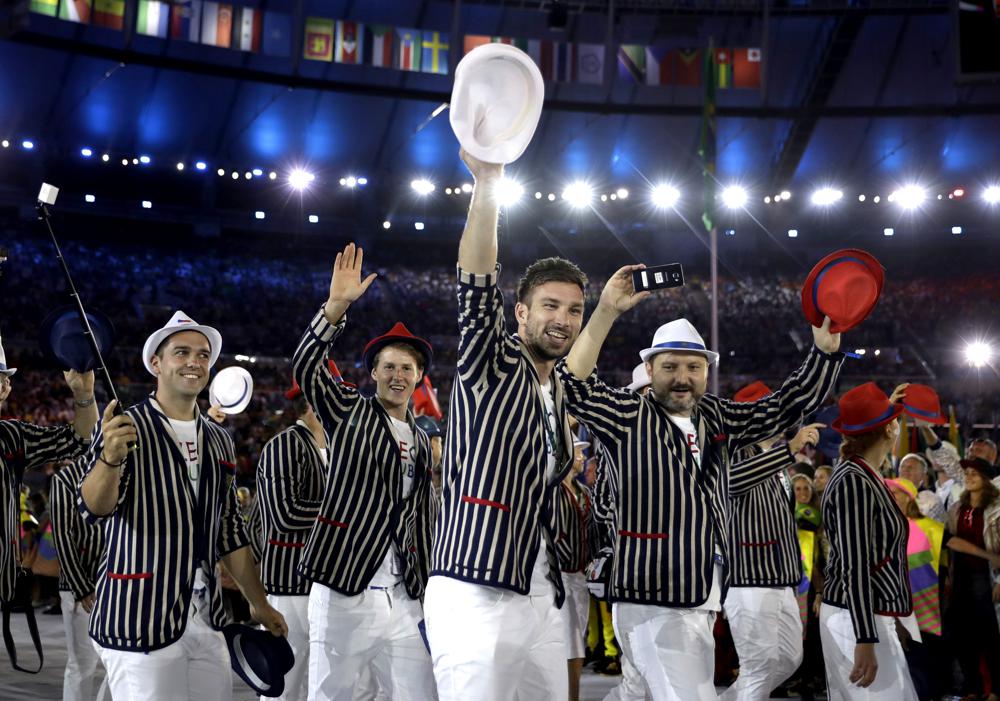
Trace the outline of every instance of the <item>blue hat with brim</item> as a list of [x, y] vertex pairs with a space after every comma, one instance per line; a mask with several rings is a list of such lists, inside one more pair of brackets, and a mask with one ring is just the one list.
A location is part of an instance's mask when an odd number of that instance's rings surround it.
[[[86, 336], [86, 331], [76, 308], [72, 306], [66, 306], [51, 312], [43, 321], [40, 328], [39, 345], [44, 354], [53, 362], [61, 367], [83, 372], [95, 369], [99, 363]], [[102, 356], [107, 356], [113, 348], [115, 340], [115, 328], [109, 317], [95, 309], [87, 311], [87, 318]]]
[[254, 628], [241, 624], [231, 624], [224, 627], [222, 631], [225, 636], [230, 655], [232, 669], [241, 677], [254, 692], [266, 697], [278, 697], [284, 692], [286, 674], [295, 663], [294, 653], [285, 636], [276, 636], [269, 631]]

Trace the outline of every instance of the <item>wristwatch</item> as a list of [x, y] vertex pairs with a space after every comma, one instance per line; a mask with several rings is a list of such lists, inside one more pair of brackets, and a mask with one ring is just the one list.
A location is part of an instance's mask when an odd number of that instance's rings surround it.
[[75, 406], [82, 408], [89, 407], [95, 403], [95, 397], [91, 397], [84, 400], [80, 400], [74, 399]]

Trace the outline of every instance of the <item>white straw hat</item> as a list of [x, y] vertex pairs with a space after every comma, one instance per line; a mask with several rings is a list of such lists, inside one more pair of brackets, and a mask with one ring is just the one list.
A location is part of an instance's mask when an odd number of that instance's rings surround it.
[[178, 310], [173, 315], [166, 325], [149, 336], [146, 341], [143, 348], [143, 362], [148, 372], [155, 375], [151, 362], [151, 359], [163, 341], [175, 333], [186, 331], [197, 331], [201, 333], [208, 339], [211, 351], [210, 367], [214, 366], [221, 353], [222, 339], [221, 335], [215, 328], [198, 324], [182, 311]]
[[253, 381], [251, 375], [245, 368], [238, 366], [231, 366], [221, 370], [215, 375], [209, 388], [209, 401], [212, 406], [219, 406], [222, 412], [229, 415], [239, 414], [249, 405], [253, 391]]
[[640, 358], [645, 362], [658, 353], [674, 351], [697, 353], [705, 356], [710, 364], [718, 362], [719, 357], [718, 353], [708, 350], [701, 336], [689, 321], [685, 319], [678, 319], [663, 325], [658, 328], [654, 335], [651, 347], [640, 351]]
[[645, 363], [644, 361], [635, 367], [632, 372], [632, 382], [625, 387], [633, 391], [637, 391], [651, 384], [651, 380], [646, 370]]
[[2, 342], [0, 342], [0, 374], [7, 376], [11, 376], [17, 372], [17, 368], [9, 368], [6, 363], [6, 359], [5, 352], [2, 345]]

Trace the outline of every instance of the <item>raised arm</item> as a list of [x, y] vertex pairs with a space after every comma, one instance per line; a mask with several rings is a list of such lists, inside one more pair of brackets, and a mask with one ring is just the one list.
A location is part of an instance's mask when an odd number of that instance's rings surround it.
[[794, 456], [808, 443], [816, 445], [819, 439], [819, 429], [826, 426], [823, 424], [811, 424], [801, 428], [787, 444], [765, 450], [744, 460], [732, 464], [730, 468], [730, 477], [729, 490], [730, 496], [738, 496], [751, 490], [776, 474], [782, 469], [786, 469], [794, 464]]
[[99, 415], [95, 399], [94, 388], [95, 377], [93, 370], [82, 373], [72, 370], [64, 371], [64, 377], [73, 394], [74, 402], [74, 431], [82, 439], [88, 442], [99, 419]]
[[459, 153], [473, 176], [474, 184], [468, 216], [459, 247], [458, 264], [461, 269], [471, 274], [484, 275], [493, 273], [496, 267], [498, 246], [497, 241], [498, 203], [494, 193], [495, 186], [503, 175], [503, 165], [481, 162], [463, 150]]

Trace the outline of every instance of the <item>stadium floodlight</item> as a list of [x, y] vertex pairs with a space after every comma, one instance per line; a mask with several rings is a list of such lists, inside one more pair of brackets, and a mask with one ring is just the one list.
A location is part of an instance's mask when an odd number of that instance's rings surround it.
[[34, 144], [31, 140], [27, 140], [27, 139], [22, 141], [22, 148], [26, 150], [31, 150], [34, 148]]
[[722, 202], [727, 208], [734, 209], [742, 208], [747, 203], [747, 193], [745, 189], [737, 185], [733, 185], [724, 189], [721, 196]]
[[264, 174], [263, 173], [262, 169], [258, 168], [254, 168], [251, 172], [254, 177], [260, 177]]
[[411, 187], [419, 196], [426, 196], [433, 192], [435, 188], [434, 184], [429, 180], [425, 178], [419, 178], [411, 181]]
[[384, 220], [382, 224], [382, 228], [385, 230], [389, 230], [391, 227], [391, 222], [388, 220]]
[[500, 206], [509, 207], [515, 204], [520, 200], [524, 193], [524, 189], [522, 185], [512, 178], [502, 177], [495, 183], [493, 193], [495, 200]]
[[220, 167], [217, 171], [218, 176], [220, 176], [220, 177], [225, 175], [225, 170], [221, 168]]
[[176, 165], [176, 169], [179, 171], [183, 171], [185, 168], [185, 164], [182, 162], [178, 162]]
[[96, 201], [96, 197], [92, 194], [85, 194], [85, 202], [89, 203], [93, 203]]
[[352, 189], [358, 186], [358, 180], [355, 176], [351, 175], [344, 178], [342, 184], [343, 186]]
[[566, 187], [562, 194], [562, 198], [572, 207], [577, 209], [590, 206], [593, 196], [593, 191], [590, 185], [583, 181], [575, 181]]
[[195, 166], [197, 170], [202, 171], [206, 170], [207, 166], [207, 164], [203, 161], [199, 161], [197, 162], [196, 162]]
[[863, 194], [859, 194], [861, 195], [858, 195], [858, 201], [861, 202], [865, 202], [866, 198], [867, 197]]
[[254, 212], [255, 219], [260, 220], [264, 220], [266, 216], [265, 212], [259, 210]]
[[291, 187], [296, 190], [304, 190], [314, 178], [314, 176], [303, 169], [297, 168], [292, 170], [288, 177], [288, 182]]
[[798, 236], [798, 230], [796, 229], [789, 229], [787, 233], [788, 237], [791, 238], [797, 238]]
[[106, 153], [102, 155], [101, 160], [104, 162], [108, 162], [110, 159], [110, 155]]
[[680, 191], [675, 187], [668, 184], [661, 184], [654, 187], [651, 194], [651, 201], [655, 207], [663, 209], [675, 207], [680, 198]]
[[976, 368], [981, 368], [989, 364], [992, 359], [993, 351], [990, 345], [983, 341], [974, 341], [966, 345], [964, 352], [965, 358], [969, 365]]
[[152, 205], [151, 201], [145, 200], [143, 200], [141, 204], [142, 204], [142, 208], [147, 209], [151, 209]]
[[954, 235], [961, 235], [963, 232], [963, 228], [960, 226], [952, 226], [951, 229], [951, 233]]
[[240, 176], [238, 171], [234, 171], [230, 174], [233, 180], [238, 180]]
[[270, 180], [275, 180], [277, 177], [277, 173], [273, 171], [271, 171], [268, 176]]
[[618, 199], [627, 199], [629, 195], [629, 191], [626, 188], [622, 187], [617, 189], [615, 193]]
[[783, 190], [779, 195], [779, 197], [783, 200], [789, 200], [791, 197], [791, 193], [787, 190]]
[[313, 224], [319, 223], [319, 219], [318, 215], [312, 214], [308, 216], [308, 221]]
[[883, 233], [885, 237], [890, 237], [894, 235], [894, 229], [889, 227], [883, 229]]
[[983, 193], [983, 198], [986, 203], [990, 205], [995, 205], [1000, 203], [1000, 186], [996, 185], [991, 185], [986, 188]]
[[358, 186], [364, 186], [368, 184], [368, 179], [365, 177], [358, 177], [356, 180]]
[[149, 164], [151, 161], [150, 157], [147, 155], [141, 155], [139, 158], [139, 162], [145, 165]]
[[557, 196], [553, 193], [549, 193], [547, 197], [548, 201], [553, 202], [551, 201], [555, 201], [556, 197]]
[[912, 210], [920, 207], [926, 198], [926, 191], [918, 185], [912, 184], [903, 187], [894, 191], [890, 197], [892, 201], [905, 210]]
[[4, 148], [9, 148], [10, 144], [10, 141], [6, 139], [2, 139], [4, 140], [0, 141], [0, 145]]
[[92, 149], [85, 147], [81, 149], [81, 156], [85, 158], [90, 158], [93, 154], [93, 153]]
[[843, 196], [843, 192], [837, 189], [827, 187], [823, 187], [812, 193], [811, 200], [812, 204], [819, 206], [829, 206], [841, 200]]
[[419, 231], [423, 231], [425, 227], [424, 223], [423, 222], [417, 221], [418, 222], [414, 222], [414, 226], [415, 230]]
[[472, 192], [473, 187], [471, 183], [466, 182], [461, 185], [461, 190], [462, 192], [467, 194]]

